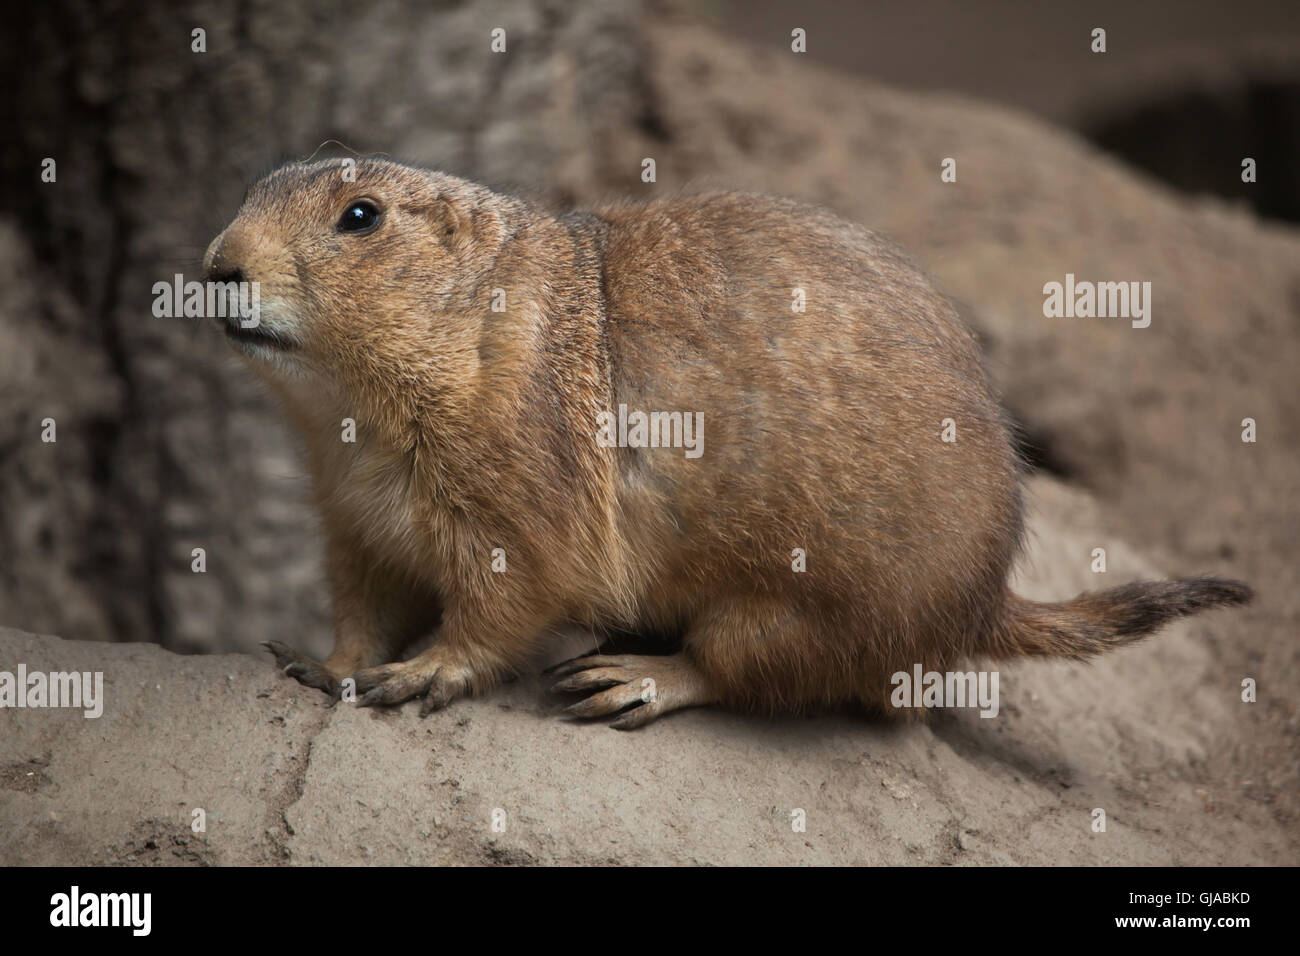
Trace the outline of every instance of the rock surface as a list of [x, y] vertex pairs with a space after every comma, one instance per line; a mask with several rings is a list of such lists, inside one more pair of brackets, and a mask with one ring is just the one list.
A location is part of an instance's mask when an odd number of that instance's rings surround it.
[[[1214, 667], [1212, 646], [1232, 617], [1223, 612], [1169, 629], [1161, 638], [1112, 655], [1095, 665], [1036, 663], [1001, 668], [1001, 712], [997, 719], [944, 715], [925, 725], [893, 725], [847, 716], [761, 721], [707, 711], [682, 711], [631, 734], [568, 720], [534, 675], [421, 720], [417, 703], [382, 712], [337, 704], [278, 675], [268, 662], [243, 655], [179, 656], [150, 645], [74, 642], [0, 630], [0, 661], [25, 663], [29, 671], [103, 671], [105, 712], [93, 720], [69, 709], [9, 711], [0, 755], [0, 864], [528, 863], [717, 864], [1294, 864], [1295, 845], [1260, 802], [1228, 800], [1210, 774], [1207, 754], [1250, 727], [1235, 679]], [[1058, 599], [1095, 584], [1074, 558], [1096, 541], [1097, 509], [1087, 497], [1044, 478], [1034, 484], [1033, 540], [1017, 583], [1031, 597]], [[1138, 552], [1110, 539], [1112, 580], [1159, 574]], [[206, 814], [206, 833], [189, 829], [195, 807]], [[1106, 833], [1092, 832], [1094, 809], [1106, 811]], [[791, 814], [802, 810], [807, 831], [794, 832]], [[504, 811], [505, 832], [492, 831], [495, 811]]]

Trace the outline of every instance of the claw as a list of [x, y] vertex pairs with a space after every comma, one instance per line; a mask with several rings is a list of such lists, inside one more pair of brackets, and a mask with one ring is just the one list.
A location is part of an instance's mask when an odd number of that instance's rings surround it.
[[388, 705], [397, 704], [419, 695], [414, 693], [400, 680], [392, 679], [370, 689], [359, 698], [357, 702], [359, 706], [371, 707], [377, 705]]
[[599, 690], [614, 686], [628, 683], [632, 677], [616, 676], [616, 670], [611, 668], [578, 672], [552, 685], [552, 691], [566, 693]]
[[622, 655], [585, 654], [556, 664], [543, 670], [543, 675], [561, 677], [595, 667], [622, 666], [631, 660], [630, 656]]
[[566, 708], [566, 712], [574, 716], [582, 718], [604, 716], [643, 703], [639, 687], [621, 684], [614, 688], [596, 693]]
[[283, 668], [303, 657], [299, 653], [281, 642], [268, 640], [261, 642], [261, 646], [267, 648], [275, 657], [277, 665]]
[[276, 660], [276, 664], [285, 676], [295, 679], [301, 684], [321, 690], [333, 697], [337, 696], [340, 686], [338, 679], [322, 664], [298, 652], [289, 646], [277, 641], [265, 641], [261, 644], [272, 652]]
[[420, 716], [424, 717], [447, 706], [455, 697], [454, 689], [448, 683], [435, 681], [428, 689], [421, 707]]
[[626, 731], [637, 729], [651, 722], [660, 714], [660, 710], [650, 704], [644, 704], [628, 711], [611, 722], [609, 726], [615, 730]]

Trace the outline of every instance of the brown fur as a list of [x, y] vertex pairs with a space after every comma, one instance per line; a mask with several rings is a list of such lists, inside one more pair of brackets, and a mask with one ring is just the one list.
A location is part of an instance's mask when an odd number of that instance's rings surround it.
[[[424, 694], [428, 710], [523, 667], [549, 629], [568, 622], [680, 633], [683, 651], [676, 656], [590, 658], [562, 668], [562, 689], [596, 693], [574, 709], [586, 716], [629, 709], [616, 726], [636, 726], [673, 707], [705, 703], [772, 713], [859, 702], [887, 712], [893, 672], [949, 669], [968, 656], [1085, 655], [1143, 635], [1176, 615], [1249, 598], [1246, 586], [1211, 579], [1131, 585], [1061, 604], [1034, 604], [1010, 593], [1005, 584], [1022, 536], [1021, 468], [970, 332], [915, 268], [878, 235], [792, 202], [729, 193], [624, 205], [558, 217], [450, 176], [367, 159], [348, 183], [338, 162], [288, 165], [253, 186], [237, 218], [208, 250], [208, 275], [260, 281], [264, 328], [295, 344], [289, 349], [238, 345], [281, 397], [306, 439], [317, 502], [328, 537], [337, 647], [323, 667], [275, 644], [286, 672], [331, 691], [354, 674], [365, 703], [391, 703]], [[703, 413], [704, 456], [689, 460], [680, 448], [603, 448], [596, 442], [596, 414], [628, 408]], [[356, 198], [373, 200], [384, 216], [372, 234], [350, 235], [334, 225]], [[436, 625], [435, 646], [408, 662], [391, 663], [403, 644]], [[357, 420], [357, 444], [339, 440], [343, 417]], [[504, 548], [509, 570], [492, 573], [492, 549]], [[956, 421], [957, 442], [939, 440], [945, 418]], [[793, 548], [806, 550], [807, 571], [792, 571]], [[806, 312], [791, 310], [793, 289], [806, 291]], [[490, 310], [495, 288], [506, 291], [506, 311]], [[653, 677], [658, 695], [640, 696], [644, 676]]]

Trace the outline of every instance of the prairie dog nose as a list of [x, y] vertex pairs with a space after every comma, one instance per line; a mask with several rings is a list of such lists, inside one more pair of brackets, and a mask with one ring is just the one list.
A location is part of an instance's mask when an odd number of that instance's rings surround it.
[[230, 231], [229, 227], [216, 237], [207, 248], [203, 261], [204, 279], [208, 281], [221, 282], [243, 282], [243, 274], [241, 265], [231, 252], [238, 252], [228, 238]]

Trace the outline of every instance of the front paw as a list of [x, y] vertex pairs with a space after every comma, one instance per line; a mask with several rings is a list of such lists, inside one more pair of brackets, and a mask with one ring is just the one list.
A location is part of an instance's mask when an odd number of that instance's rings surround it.
[[321, 690], [337, 700], [340, 690], [340, 681], [321, 663], [278, 641], [266, 641], [261, 643], [274, 655], [277, 665], [286, 676], [294, 678], [304, 685]]
[[441, 661], [416, 659], [364, 669], [355, 674], [357, 692], [361, 695], [356, 702], [360, 706], [383, 706], [394, 705], [419, 697], [424, 698], [420, 713], [422, 717], [441, 709], [453, 700], [466, 694], [470, 691], [469, 670]]

